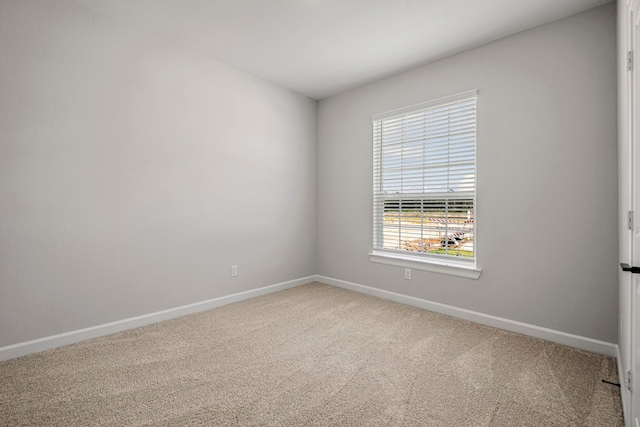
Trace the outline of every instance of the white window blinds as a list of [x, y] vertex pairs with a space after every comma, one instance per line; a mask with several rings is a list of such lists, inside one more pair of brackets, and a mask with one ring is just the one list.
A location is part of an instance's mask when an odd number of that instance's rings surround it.
[[374, 140], [374, 250], [428, 257], [454, 258], [471, 262], [475, 260], [475, 231], [476, 114], [477, 91], [474, 90], [372, 117]]

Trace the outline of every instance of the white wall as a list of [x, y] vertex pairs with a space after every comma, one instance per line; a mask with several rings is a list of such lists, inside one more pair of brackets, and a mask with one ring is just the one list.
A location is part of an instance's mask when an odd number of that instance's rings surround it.
[[[319, 105], [318, 142], [318, 274], [600, 340], [617, 343], [617, 250], [616, 40], [614, 3], [545, 25], [321, 101]], [[372, 144], [371, 115], [474, 88], [478, 89], [478, 158], [477, 255], [483, 273], [478, 281], [413, 270], [413, 281], [403, 280], [403, 269], [369, 262], [372, 237]]]
[[[315, 274], [316, 180], [316, 102], [226, 65], [111, 20], [69, 1], [0, 0], [0, 347]], [[229, 278], [229, 265], [239, 264], [239, 278]]]

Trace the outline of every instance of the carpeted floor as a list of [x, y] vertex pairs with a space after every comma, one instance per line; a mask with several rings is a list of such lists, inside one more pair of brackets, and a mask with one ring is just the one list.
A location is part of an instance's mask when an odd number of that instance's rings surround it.
[[317, 283], [221, 307], [185, 317], [0, 363], [0, 426], [128, 426], [151, 425], [178, 426], [528, 426], [623, 426], [618, 388], [600, 380], [618, 381], [614, 359]]

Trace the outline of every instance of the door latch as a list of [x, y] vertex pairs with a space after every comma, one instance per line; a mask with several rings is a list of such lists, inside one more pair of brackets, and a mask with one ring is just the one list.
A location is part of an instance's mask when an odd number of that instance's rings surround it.
[[640, 267], [630, 266], [626, 263], [621, 263], [620, 265], [623, 271], [627, 271], [632, 273], [635, 274], [640, 274]]

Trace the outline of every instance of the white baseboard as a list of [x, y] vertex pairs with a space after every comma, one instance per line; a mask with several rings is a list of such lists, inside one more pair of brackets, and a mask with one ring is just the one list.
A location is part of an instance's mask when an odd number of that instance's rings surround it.
[[309, 276], [293, 280], [221, 297], [148, 314], [96, 326], [50, 336], [7, 346], [0, 348], [0, 361], [7, 360], [42, 351], [52, 348], [58, 347], [143, 326], [167, 320], [252, 298], [287, 289], [316, 281], [316, 276]]
[[[183, 306], [96, 326], [6, 346], [0, 348], [0, 361], [7, 360], [53, 348], [76, 343], [84, 340], [107, 335], [155, 323], [271, 293], [291, 288], [316, 281], [342, 288], [425, 309], [435, 312], [498, 328], [531, 336], [613, 357], [618, 357], [618, 346], [614, 344], [550, 329], [498, 317], [435, 302], [319, 275], [302, 278]], [[626, 404], [623, 391], [623, 406]], [[620, 371], [621, 379], [624, 373]]]
[[585, 350], [613, 357], [617, 357], [617, 345], [615, 344], [533, 325], [507, 319], [414, 297], [375, 288], [355, 283], [323, 276], [316, 275], [317, 281], [338, 287], [382, 298], [396, 302], [459, 318], [477, 323], [534, 337]]

